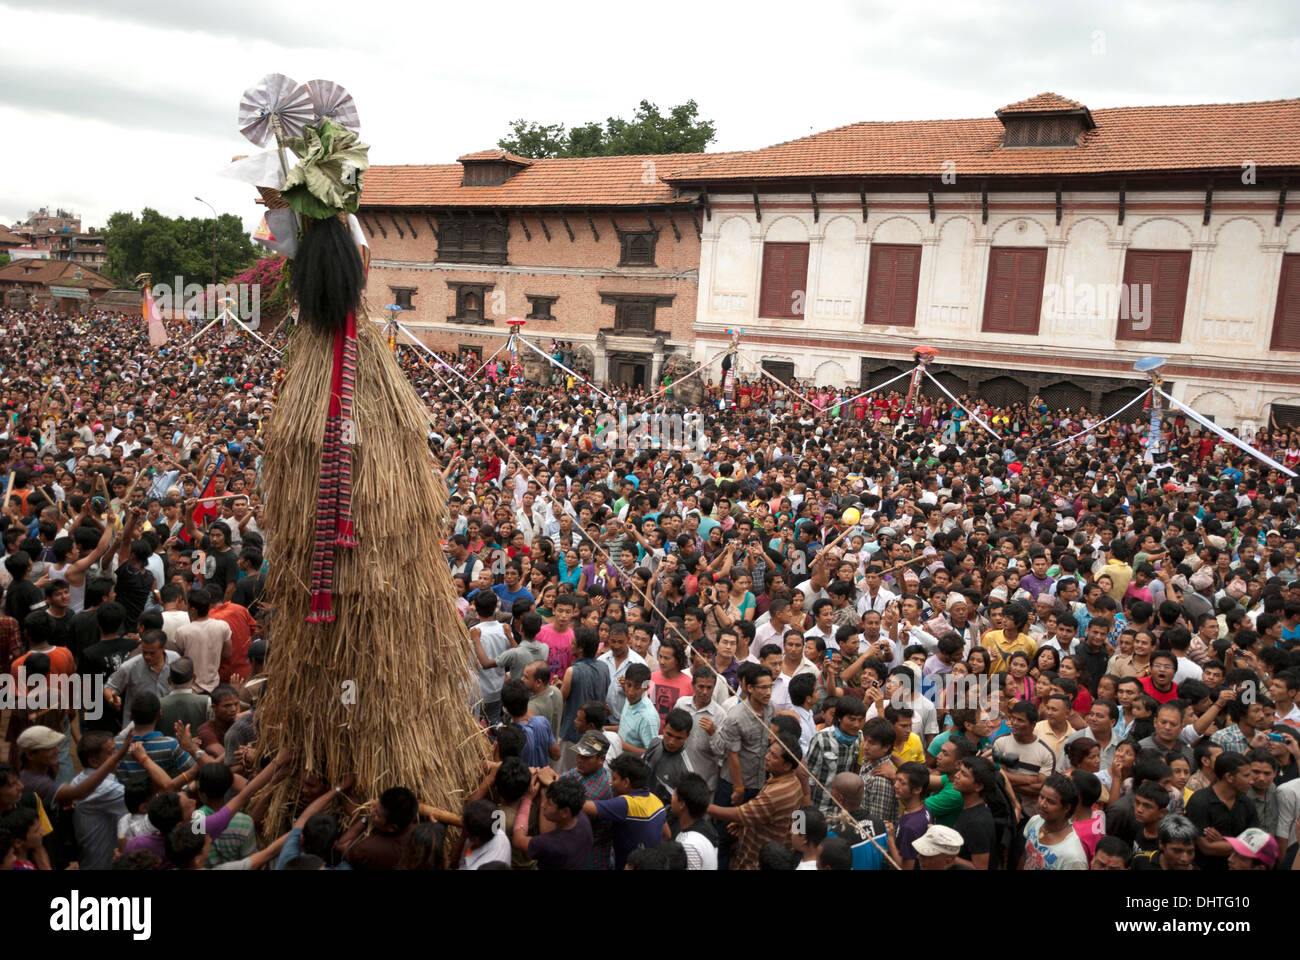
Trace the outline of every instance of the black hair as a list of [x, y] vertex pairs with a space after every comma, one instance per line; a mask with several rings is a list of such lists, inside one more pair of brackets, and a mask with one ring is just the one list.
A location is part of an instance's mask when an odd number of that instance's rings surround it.
[[304, 234], [299, 242], [297, 253], [290, 263], [290, 295], [299, 303], [299, 320], [320, 332], [333, 334], [345, 323], [348, 312], [359, 304], [365, 281], [363, 264], [345, 221], [336, 216], [323, 219], [306, 217]]
[[852, 849], [848, 841], [837, 837], [832, 837], [825, 840], [822, 845], [818, 860], [819, 869], [838, 870], [852, 870]]
[[703, 817], [712, 798], [712, 793], [709, 789], [707, 783], [699, 774], [687, 773], [682, 776], [677, 783], [676, 790], [677, 795], [693, 818]]
[[520, 757], [511, 757], [502, 761], [496, 772], [494, 783], [498, 795], [503, 803], [513, 803], [521, 798], [529, 789], [531, 774], [527, 765]]

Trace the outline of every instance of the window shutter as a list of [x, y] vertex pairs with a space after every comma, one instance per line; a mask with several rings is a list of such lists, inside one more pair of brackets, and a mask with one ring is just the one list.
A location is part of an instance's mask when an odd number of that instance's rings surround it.
[[1026, 334], [1037, 334], [1042, 306], [1043, 285], [1047, 250], [1039, 248], [991, 248], [986, 296], [982, 329], [987, 332]]
[[1272, 344], [1272, 349], [1291, 350], [1300, 350], [1300, 254], [1285, 254], [1283, 259], [1275, 317]]
[[921, 253], [922, 247], [917, 245], [872, 244], [868, 279], [867, 302], [864, 322], [912, 327], [915, 323]]
[[[1126, 257], [1117, 339], [1145, 341], [1176, 342], [1180, 341], [1190, 267], [1191, 251], [1168, 251], [1130, 250]], [[1131, 308], [1134, 302], [1133, 289], [1139, 288], [1137, 302], [1141, 309], [1150, 313], [1144, 320], [1134, 316]], [[1136, 329], [1140, 323], [1145, 329]]]
[[795, 292], [805, 290], [807, 274], [809, 245], [805, 243], [764, 243], [763, 268], [760, 298], [760, 315], [764, 317], [796, 319], [803, 314], [795, 312]]

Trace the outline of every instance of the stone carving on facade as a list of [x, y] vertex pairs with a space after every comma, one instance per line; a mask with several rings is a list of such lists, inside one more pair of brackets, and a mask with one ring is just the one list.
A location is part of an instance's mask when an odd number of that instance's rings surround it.
[[704, 382], [698, 375], [680, 382], [681, 378], [690, 373], [695, 367], [685, 355], [672, 354], [664, 360], [662, 375], [672, 378], [672, 392], [674, 401], [690, 406], [698, 406], [704, 401]]

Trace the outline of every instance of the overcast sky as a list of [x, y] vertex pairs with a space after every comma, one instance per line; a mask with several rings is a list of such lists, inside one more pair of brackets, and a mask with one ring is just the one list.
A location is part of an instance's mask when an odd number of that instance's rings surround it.
[[1300, 95], [1300, 34], [1290, 3], [1094, 2], [887, 2], [819, 0], [792, 6], [787, 0], [515, 3], [418, 5], [381, 0], [339, 2], [107, 0], [0, 0], [0, 120], [7, 146], [0, 184], [0, 222], [10, 224], [41, 205], [69, 207], [97, 227], [114, 211], [153, 207], [169, 215], [208, 216], [195, 194], [253, 224], [258, 217], [250, 189], [217, 173], [232, 157], [256, 149], [236, 131], [239, 94], [266, 73], [335, 80], [353, 92], [373, 164], [442, 163], [495, 144], [515, 118], [572, 124], [632, 113], [643, 97], [665, 109], [693, 97], [718, 130], [716, 150], [754, 149], [858, 120], [988, 116], [1005, 104], [1048, 89], [1097, 107], [1278, 99]]

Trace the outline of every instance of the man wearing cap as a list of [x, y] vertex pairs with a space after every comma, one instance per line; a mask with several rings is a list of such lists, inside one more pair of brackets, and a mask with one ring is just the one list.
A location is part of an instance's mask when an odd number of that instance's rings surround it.
[[106, 749], [112, 742], [111, 736], [94, 731], [85, 733], [82, 744], [89, 742], [92, 749], [88, 755], [84, 748], [79, 750], [84, 769], [69, 783], [59, 784], [55, 778], [58, 770], [60, 749], [67, 736], [39, 724], [28, 728], [18, 736], [16, 746], [24, 761], [19, 775], [23, 788], [33, 791], [39, 798], [49, 819], [56, 821], [62, 809], [91, 795], [113, 772], [126, 755], [129, 743], [113, 749]]
[[[585, 801], [594, 803], [610, 799], [614, 794], [609, 768], [605, 764], [605, 758], [609, 748], [609, 742], [604, 733], [590, 729], [580, 737], [574, 747], [575, 766], [563, 774], [563, 778], [576, 780], [583, 787]], [[613, 870], [613, 824], [593, 817], [591, 821], [593, 830], [593, 843], [590, 868], [596, 870]], [[553, 781], [555, 776], [543, 772], [539, 774], [543, 787]]]
[[170, 692], [161, 698], [161, 730], [172, 731], [176, 722], [186, 723], [195, 733], [207, 721], [211, 711], [209, 694], [192, 692], [194, 675], [193, 660], [183, 657], [168, 663], [168, 675]]
[[1229, 855], [1227, 869], [1232, 870], [1271, 870], [1277, 860], [1279, 851], [1276, 838], [1263, 829], [1253, 827], [1247, 829], [1237, 836], [1225, 838], [1232, 851]]
[[933, 823], [923, 834], [911, 843], [917, 855], [918, 870], [946, 870], [951, 868], [963, 844], [963, 838], [955, 829]]

